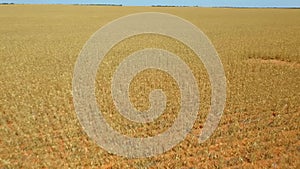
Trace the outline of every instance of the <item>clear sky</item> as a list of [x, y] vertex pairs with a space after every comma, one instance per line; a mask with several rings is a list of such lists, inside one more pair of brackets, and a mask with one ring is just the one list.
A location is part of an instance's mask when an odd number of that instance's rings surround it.
[[161, 5], [165, 5], [188, 6], [223, 6], [246, 7], [300, 7], [300, 0], [0, 0], [0, 3], [7, 2], [12, 3], [16, 3], [43, 4], [96, 4], [94, 3], [103, 4], [121, 4], [125, 6], [142, 6]]

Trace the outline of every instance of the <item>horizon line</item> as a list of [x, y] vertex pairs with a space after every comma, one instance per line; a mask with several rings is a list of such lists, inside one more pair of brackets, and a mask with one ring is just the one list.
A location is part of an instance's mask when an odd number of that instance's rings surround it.
[[286, 9], [291, 8], [296, 9], [300, 9], [300, 6], [225, 6], [219, 5], [221, 6], [210, 6], [192, 5], [130, 5], [118, 4], [100, 3], [60, 3], [18, 3], [2, 2], [4, 3], [0, 3], [0, 5], [74, 5], [93, 6], [118, 6], [137, 7], [194, 7], [213, 8], [281, 8]]

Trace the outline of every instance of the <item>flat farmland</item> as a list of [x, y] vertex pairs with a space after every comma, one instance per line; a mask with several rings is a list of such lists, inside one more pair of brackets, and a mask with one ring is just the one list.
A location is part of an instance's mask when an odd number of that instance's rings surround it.
[[[180, 7], [122, 7], [59, 5], [0, 5], [0, 168], [167, 168], [300, 168], [300, 9], [247, 9]], [[169, 37], [151, 34], [140, 35], [128, 38], [114, 46], [105, 57], [98, 69], [95, 86], [96, 100], [106, 120], [118, 132], [133, 137], [145, 137], [154, 136], [168, 129], [178, 116], [180, 93], [175, 81], [166, 72], [150, 69], [139, 73], [130, 84], [130, 99], [136, 109], [143, 111], [149, 108], [148, 92], [156, 88], [161, 88], [167, 96], [167, 107], [163, 115], [151, 123], [142, 124], [134, 123], [121, 116], [113, 104], [110, 94], [110, 84], [111, 76], [119, 62], [128, 55], [144, 48], [161, 48], [172, 52], [182, 58], [191, 69], [198, 83], [201, 101], [198, 116], [192, 130], [182, 142], [170, 150], [155, 157], [136, 159], [130, 159], [108, 153], [87, 136], [80, 124], [74, 108], [72, 90], [73, 73], [77, 58], [86, 41], [101, 27], [120, 17], [137, 12], [160, 12], [172, 14], [185, 19], [197, 26], [208, 36], [217, 51], [222, 62], [227, 80], [227, 94], [226, 105], [219, 126], [206, 142], [199, 144], [198, 138], [210, 108], [211, 89], [207, 73], [200, 60], [183, 44]]]

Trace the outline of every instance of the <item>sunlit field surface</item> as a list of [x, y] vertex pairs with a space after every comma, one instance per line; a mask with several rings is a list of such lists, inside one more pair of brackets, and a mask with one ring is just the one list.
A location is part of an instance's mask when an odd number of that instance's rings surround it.
[[[226, 167], [245, 168], [295, 168], [300, 167], [300, 9], [220, 9], [206, 8], [120, 7], [45, 5], [1, 5], [0, 11], [0, 168], [53, 168], [99, 167], [108, 168], [222, 168]], [[216, 49], [223, 64], [227, 80], [227, 97], [226, 106], [219, 126], [211, 137], [201, 145], [197, 141], [210, 107], [210, 84], [204, 67], [191, 50], [178, 41], [167, 37], [149, 34], [132, 37], [117, 44], [107, 55], [98, 72], [95, 86], [98, 105], [103, 110], [105, 118], [115, 130], [132, 137], [147, 137], [157, 135], [170, 127], [178, 115], [180, 94], [176, 81], [164, 72], [150, 69], [137, 74], [130, 86], [130, 99], [137, 109], [143, 111], [149, 108], [148, 94], [153, 89], [162, 87], [168, 99], [167, 108], [163, 115], [151, 123], [143, 124], [134, 123], [121, 116], [117, 111], [110, 96], [110, 81], [111, 75], [120, 61], [131, 53], [146, 47], [154, 47], [169, 50], [181, 57], [192, 70], [200, 88], [201, 108], [193, 128], [185, 140], [166, 153], [151, 158], [129, 159], [108, 153], [89, 138], [80, 125], [73, 106], [72, 87], [73, 70], [78, 56], [83, 46], [90, 36], [101, 27], [113, 20], [128, 14], [148, 11], [169, 13], [184, 18], [197, 26], [209, 37]]]

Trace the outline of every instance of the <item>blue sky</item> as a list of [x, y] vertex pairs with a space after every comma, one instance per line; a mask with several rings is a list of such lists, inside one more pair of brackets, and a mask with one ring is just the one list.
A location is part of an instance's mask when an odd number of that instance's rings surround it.
[[6, 2], [18, 3], [41, 4], [53, 4], [51, 3], [58, 4], [79, 4], [90, 3], [113, 4], [122, 4], [126, 6], [139, 6], [162, 5], [172, 5], [195, 6], [195, 5], [202, 6], [224, 6], [247, 7], [300, 7], [300, 0], [46, 0], [0, 0], [1, 3]]

